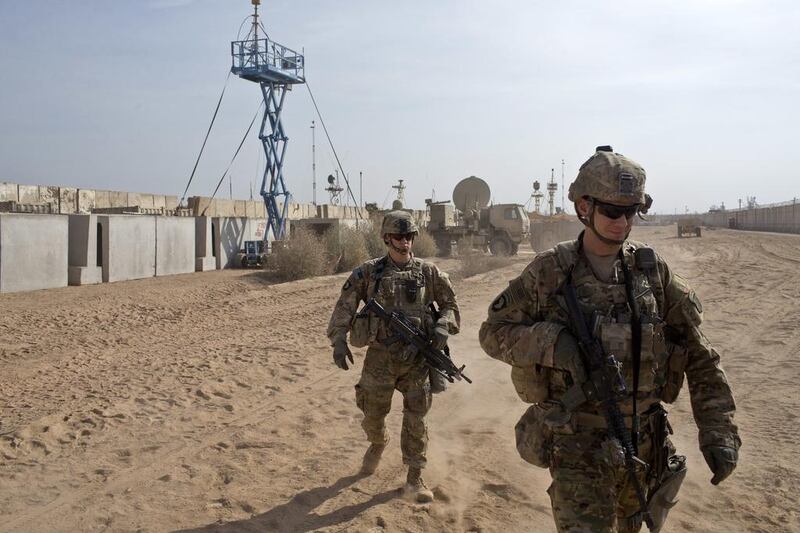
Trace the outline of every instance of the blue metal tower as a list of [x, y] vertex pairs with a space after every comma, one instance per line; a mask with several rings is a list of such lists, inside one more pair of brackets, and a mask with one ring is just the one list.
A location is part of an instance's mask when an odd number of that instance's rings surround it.
[[[291, 90], [292, 85], [305, 83], [304, 72], [304, 56], [271, 40], [259, 22], [258, 8], [261, 0], [250, 0], [254, 8], [251, 28], [245, 40], [231, 42], [232, 65], [231, 72], [244, 79], [259, 83], [265, 103], [265, 109], [259, 134], [266, 157], [266, 163], [260, 193], [264, 200], [267, 216], [268, 228], [272, 230], [273, 239], [282, 240], [285, 236], [285, 224], [290, 194], [286, 188], [283, 172], [283, 163], [288, 141], [281, 120], [281, 113], [287, 90]], [[264, 38], [259, 38], [259, 27], [262, 31]], [[279, 202], [279, 197], [283, 197], [281, 206]]]

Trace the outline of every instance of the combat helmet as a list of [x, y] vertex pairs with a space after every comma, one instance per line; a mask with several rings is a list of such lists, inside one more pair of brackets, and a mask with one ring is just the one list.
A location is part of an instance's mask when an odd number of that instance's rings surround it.
[[419, 230], [417, 225], [411, 214], [405, 211], [395, 210], [385, 214], [381, 228], [381, 235], [394, 234], [407, 234], [412, 233], [417, 234]]
[[594, 155], [589, 158], [580, 168], [576, 178], [569, 188], [568, 197], [570, 201], [575, 202], [584, 197], [590, 197], [608, 203], [622, 205], [640, 204], [640, 213], [646, 213], [652, 203], [652, 198], [644, 192], [646, 179], [646, 174], [643, 168], [636, 162], [620, 154], [613, 152], [612, 146], [598, 146]]

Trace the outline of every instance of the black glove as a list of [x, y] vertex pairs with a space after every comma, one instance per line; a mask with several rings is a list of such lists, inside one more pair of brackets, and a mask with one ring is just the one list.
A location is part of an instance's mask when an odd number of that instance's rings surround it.
[[703, 448], [702, 452], [707, 463], [714, 475], [711, 480], [712, 485], [717, 485], [729, 476], [733, 472], [736, 467], [738, 459], [738, 450], [727, 446], [719, 446], [711, 445]]
[[349, 368], [347, 362], [349, 358], [350, 364], [354, 364], [354, 359], [345, 339], [338, 339], [333, 346], [333, 358], [335, 365], [344, 370], [348, 370]]
[[583, 383], [589, 378], [582, 362], [578, 344], [574, 336], [567, 331], [563, 331], [558, 335], [554, 350], [553, 360], [555, 368], [569, 372], [573, 380], [577, 384]]
[[446, 322], [440, 320], [435, 326], [433, 334], [432, 345], [435, 349], [440, 350], [444, 350], [447, 344], [449, 335], [447, 326]]

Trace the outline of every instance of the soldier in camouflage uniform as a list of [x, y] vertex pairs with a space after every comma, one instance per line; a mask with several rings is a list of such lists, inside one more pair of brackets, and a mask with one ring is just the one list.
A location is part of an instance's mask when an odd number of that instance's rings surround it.
[[[432, 393], [444, 390], [443, 377], [425, 367], [423, 358], [415, 348], [396, 339], [383, 322], [372, 315], [357, 315], [359, 303], [373, 297], [388, 311], [400, 311], [418, 327], [429, 334], [435, 348], [444, 349], [448, 336], [459, 332], [460, 317], [455, 295], [448, 276], [433, 264], [414, 257], [411, 250], [418, 228], [410, 214], [403, 211], [393, 211], [386, 214], [380, 231], [389, 250], [386, 256], [370, 260], [355, 269], [343, 286], [329, 323], [328, 332], [333, 348], [333, 358], [336, 365], [345, 370], [353, 359], [346, 340], [349, 331], [351, 344], [356, 347], [368, 346], [361, 377], [355, 388], [356, 404], [364, 414], [362, 425], [370, 445], [363, 458], [362, 473], [371, 475], [376, 469], [389, 438], [385, 426], [385, 418], [390, 411], [393, 392], [398, 389], [403, 396], [403, 417], [401, 443], [404, 464], [408, 465], [406, 492], [421, 503], [433, 501], [433, 493], [424, 483], [421, 473], [426, 465], [427, 429], [424, 417], [431, 407]], [[431, 305], [434, 301], [438, 308], [436, 314]]]
[[536, 255], [531, 264], [493, 301], [480, 331], [480, 344], [489, 355], [512, 366], [511, 379], [521, 400], [532, 404], [516, 426], [517, 451], [527, 461], [550, 470], [553, 482], [548, 490], [557, 527], [560, 532], [635, 532], [641, 529], [643, 516], [633, 484], [626, 469], [620, 442], [610, 437], [602, 407], [580, 396], [588, 377], [571, 324], [562, 287], [566, 282], [575, 287], [578, 305], [594, 336], [600, 340], [606, 354], [613, 354], [621, 364], [628, 394], [618, 400], [641, 464], [636, 472], [658, 532], [686, 474], [685, 457], [675, 454], [663, 403], [673, 403], [687, 378], [693, 414], [699, 430], [699, 444], [713, 476], [711, 483], [717, 485], [735, 469], [740, 441], [734, 420], [735, 403], [718, 354], [700, 330], [703, 309], [693, 289], [646, 245], [628, 239], [633, 215], [646, 212], [653, 200], [644, 193], [645, 172], [637, 163], [603, 146], [583, 165], [568, 192], [585, 229], [576, 241], [564, 242]]

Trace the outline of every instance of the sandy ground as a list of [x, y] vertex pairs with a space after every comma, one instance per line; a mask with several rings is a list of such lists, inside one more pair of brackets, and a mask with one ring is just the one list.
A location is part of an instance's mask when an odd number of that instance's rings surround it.
[[[430, 506], [411, 503], [397, 493], [405, 477], [399, 451], [400, 396], [388, 421], [394, 438], [377, 473], [364, 479], [356, 475], [365, 445], [353, 396], [363, 350], [357, 352], [356, 369], [346, 372], [334, 368], [323, 331], [344, 276], [334, 276], [278, 285], [265, 283], [258, 272], [226, 271], [0, 296], [0, 531], [504, 531], [554, 532], [547, 495], [548, 473], [522, 462], [513, 445], [513, 426], [525, 408], [511, 388], [508, 367], [485, 356], [478, 345], [477, 331], [490, 301], [526, 263], [521, 263], [455, 283], [463, 313], [463, 332], [451, 341], [456, 360], [464, 363], [475, 384], [459, 383], [435, 399], [430, 418], [430, 467], [425, 473], [439, 500]], [[800, 486], [798, 431], [800, 367], [800, 236], [708, 230], [701, 239], [677, 239], [670, 228], [636, 228], [634, 237], [652, 243], [696, 288], [706, 307], [705, 332], [720, 350], [737, 399], [743, 442], [740, 466], [732, 478], [716, 488], [698, 450], [686, 390], [670, 411], [677, 446], [689, 459], [690, 472], [666, 531], [754, 532], [800, 531], [797, 505]], [[458, 264], [451, 260], [442, 264], [452, 272]]]

